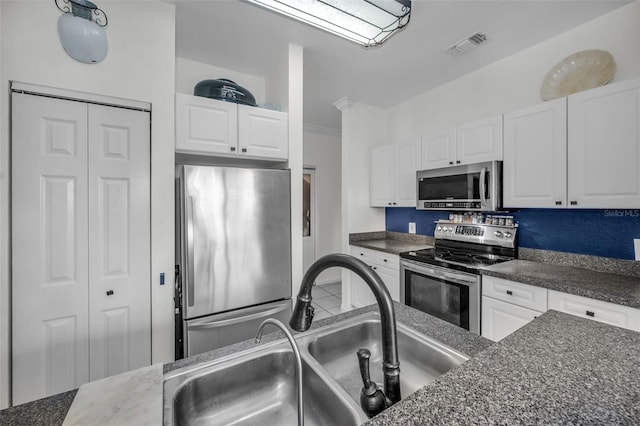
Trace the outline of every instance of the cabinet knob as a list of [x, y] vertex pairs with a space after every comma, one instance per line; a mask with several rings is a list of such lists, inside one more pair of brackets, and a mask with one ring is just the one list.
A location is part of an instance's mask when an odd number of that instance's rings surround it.
[[587, 309], [586, 314], [586, 315], [591, 317], [595, 317], [595, 313], [591, 311], [588, 311]]
[[241, 150], [244, 154], [245, 152], [246, 154], [247, 150], [246, 148], [242, 148]]
[[394, 202], [391, 204], [395, 205], [398, 203]]
[[453, 161], [449, 161], [449, 164], [452, 165], [454, 164]]
[[573, 205], [578, 205], [578, 202], [576, 201], [570, 201], [570, 204]]
[[114, 291], [112, 290], [108, 290], [106, 293], [107, 296], [110, 296], [114, 294]]
[[508, 290], [506, 291], [507, 295], [513, 295], [512, 291], [510, 290]]
[[236, 147], [230, 147], [230, 151], [233, 152], [237, 151], [236, 150]]
[[458, 160], [457, 159], [456, 164], [461, 164], [461, 162], [462, 161]]
[[555, 201], [555, 205], [562, 205], [562, 201]]

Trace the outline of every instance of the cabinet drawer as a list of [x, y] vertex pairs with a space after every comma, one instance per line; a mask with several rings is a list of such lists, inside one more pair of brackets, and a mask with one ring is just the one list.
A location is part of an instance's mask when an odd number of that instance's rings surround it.
[[370, 265], [375, 262], [376, 255], [375, 251], [360, 247], [356, 246], [350, 246], [350, 251], [351, 255], [357, 258]]
[[377, 252], [375, 257], [374, 262], [377, 266], [385, 267], [393, 269], [397, 271], [399, 270], [399, 257], [400, 256], [382, 252]]
[[487, 296], [513, 304], [544, 313], [547, 309], [547, 289], [517, 282], [489, 276], [482, 276], [482, 292], [483, 296]]
[[548, 298], [548, 308], [589, 319], [632, 330], [640, 331], [640, 309], [628, 307], [575, 295], [568, 294], [550, 290]]
[[483, 295], [482, 300], [482, 336], [493, 341], [498, 341], [502, 339], [528, 323], [543, 313], [514, 305], [510, 303], [503, 302]]

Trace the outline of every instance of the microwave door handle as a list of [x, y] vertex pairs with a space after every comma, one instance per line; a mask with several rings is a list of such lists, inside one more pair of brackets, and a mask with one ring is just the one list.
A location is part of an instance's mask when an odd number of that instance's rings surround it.
[[481, 170], [480, 179], [480, 193], [481, 203], [482, 207], [487, 205], [487, 200], [485, 195], [486, 193], [486, 181], [487, 167], [483, 167]]

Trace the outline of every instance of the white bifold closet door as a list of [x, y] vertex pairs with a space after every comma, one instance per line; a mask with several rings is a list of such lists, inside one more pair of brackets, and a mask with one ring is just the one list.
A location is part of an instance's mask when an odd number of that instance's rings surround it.
[[17, 404], [76, 388], [84, 383], [151, 364], [150, 305], [150, 125], [148, 112], [32, 95], [13, 93], [12, 101], [12, 404]]

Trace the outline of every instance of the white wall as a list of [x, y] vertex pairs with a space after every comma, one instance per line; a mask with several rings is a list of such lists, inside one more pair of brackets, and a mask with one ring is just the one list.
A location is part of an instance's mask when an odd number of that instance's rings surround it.
[[[542, 80], [549, 69], [564, 58], [578, 51], [589, 49], [609, 50], [618, 65], [614, 82], [640, 76], [640, 1], [636, 1], [555, 37], [460, 78], [417, 96], [389, 109], [389, 131], [394, 140], [404, 140], [460, 123], [515, 110], [543, 102], [539, 93]], [[480, 48], [470, 54], [482, 53]]]
[[[304, 166], [315, 166], [316, 192], [316, 221], [315, 248], [316, 258], [332, 253], [342, 252], [341, 243], [341, 142], [340, 136], [316, 133], [305, 129], [304, 134], [304, 145], [303, 150]], [[321, 274], [318, 279], [318, 283], [327, 283], [341, 280], [341, 271], [335, 268], [331, 268]]]
[[291, 229], [292, 251], [292, 298], [297, 295], [303, 276], [303, 229], [301, 212], [303, 204], [302, 198], [303, 194], [302, 184], [303, 176], [303, 55], [303, 47], [289, 43], [288, 49], [287, 86], [287, 96], [286, 105], [289, 115], [288, 119], [289, 133], [289, 158], [288, 165], [291, 172]]
[[[149, 102], [152, 106], [151, 202], [152, 212], [151, 234], [152, 240], [152, 357], [154, 363], [173, 360], [173, 288], [172, 283], [174, 259], [174, 223], [173, 210], [175, 43], [175, 6], [163, 2], [102, 0], [99, 5], [107, 14], [109, 21], [106, 31], [109, 43], [109, 53], [102, 63], [90, 65], [76, 62], [65, 53], [58, 40], [56, 25], [60, 12], [52, 1], [0, 1], [1, 18], [0, 33], [1, 118], [0, 125], [0, 201], [1, 209], [0, 250], [0, 324], [0, 405], [4, 407], [8, 403], [9, 343], [8, 339], [9, 321], [8, 229], [9, 181], [9, 80]], [[159, 274], [166, 273], [167, 285], [159, 286]]]
[[175, 89], [177, 93], [193, 94], [194, 86], [199, 82], [203, 80], [225, 78], [230, 80], [250, 91], [258, 103], [265, 103], [265, 78], [235, 71], [179, 57], [176, 57], [176, 78]]
[[[385, 208], [369, 208], [369, 196], [370, 148], [388, 143], [385, 136], [387, 125], [387, 112], [378, 108], [344, 98], [335, 103], [342, 112], [342, 142], [341, 146], [342, 164], [342, 188], [341, 192], [342, 216], [341, 246], [343, 253], [349, 253], [348, 237], [350, 233], [380, 231], [385, 230]], [[350, 309], [350, 274], [344, 269], [342, 274], [342, 309]]]

